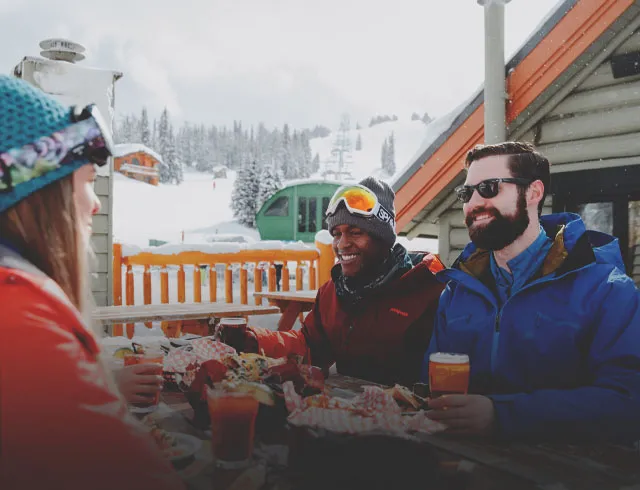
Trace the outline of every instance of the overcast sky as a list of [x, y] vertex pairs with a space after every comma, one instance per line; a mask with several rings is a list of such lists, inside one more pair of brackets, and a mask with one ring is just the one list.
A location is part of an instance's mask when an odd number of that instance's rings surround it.
[[[166, 106], [176, 120], [230, 125], [235, 118], [251, 125], [263, 120], [269, 127], [287, 122], [297, 128], [321, 124], [336, 127], [343, 112], [364, 124], [376, 113], [407, 117], [414, 111], [440, 116], [454, 108], [476, 90], [483, 80], [483, 8], [474, 0], [103, 0], [0, 0], [0, 71], [8, 74], [24, 55], [39, 56], [39, 41], [51, 37], [65, 37], [87, 46], [86, 65], [117, 70], [125, 74], [116, 84], [116, 113], [138, 112], [144, 104], [155, 115]], [[506, 7], [505, 49], [507, 58], [516, 51], [559, 0], [513, 0]]]

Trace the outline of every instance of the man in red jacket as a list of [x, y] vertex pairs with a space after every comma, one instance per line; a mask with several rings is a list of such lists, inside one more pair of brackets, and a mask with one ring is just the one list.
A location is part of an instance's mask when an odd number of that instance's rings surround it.
[[394, 193], [387, 184], [371, 176], [357, 184], [340, 187], [331, 199], [327, 213], [328, 228], [333, 238], [333, 248], [338, 261], [332, 270], [332, 279], [319, 288], [314, 307], [305, 318], [301, 330], [278, 332], [252, 326], [242, 338], [224, 331], [219, 334], [240, 350], [258, 352], [263, 350], [266, 356], [275, 357], [297, 354], [310, 358], [312, 364], [327, 370], [334, 362], [339, 373], [384, 384], [398, 383], [410, 386], [419, 379], [421, 362], [430, 340], [439, 297], [443, 287], [433, 275], [443, 267], [438, 258], [430, 254], [410, 255], [402, 245], [396, 243]]

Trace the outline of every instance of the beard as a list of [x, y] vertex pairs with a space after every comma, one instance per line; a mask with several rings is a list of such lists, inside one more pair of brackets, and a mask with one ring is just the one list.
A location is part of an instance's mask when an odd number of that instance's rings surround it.
[[[515, 214], [507, 217], [494, 208], [481, 208], [476, 210], [465, 218], [465, 222], [472, 242], [480, 249], [495, 251], [500, 250], [511, 244], [524, 233], [530, 222], [526, 207], [526, 198], [524, 194], [519, 192]], [[489, 214], [494, 218], [488, 224], [479, 226], [474, 226], [474, 217], [483, 213]]]

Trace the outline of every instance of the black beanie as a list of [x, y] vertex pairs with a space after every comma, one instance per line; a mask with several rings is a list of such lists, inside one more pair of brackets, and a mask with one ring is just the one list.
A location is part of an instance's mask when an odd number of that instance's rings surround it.
[[325, 218], [330, 233], [335, 226], [346, 224], [357, 227], [382, 241], [386, 245], [391, 249], [396, 242], [395, 223], [395, 209], [394, 205], [395, 193], [388, 184], [374, 177], [368, 177], [359, 182], [359, 184], [369, 189], [376, 195], [379, 202], [386, 210], [392, 214], [393, 221], [384, 221], [376, 216], [366, 217], [350, 213], [342, 202], [334, 214]]

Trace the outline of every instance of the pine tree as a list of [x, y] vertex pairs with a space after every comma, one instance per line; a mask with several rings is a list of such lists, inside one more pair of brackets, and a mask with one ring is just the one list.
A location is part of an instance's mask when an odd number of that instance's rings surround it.
[[140, 123], [139, 124], [139, 142], [146, 146], [150, 147], [150, 141], [151, 137], [150, 133], [148, 116], [146, 107], [142, 108]]
[[293, 179], [297, 177], [296, 169], [293, 161], [291, 149], [291, 139], [288, 124], [285, 124], [283, 128], [282, 139], [278, 158], [284, 179]]
[[411, 116], [411, 119], [412, 121], [419, 120], [421, 119], [418, 113], [414, 112], [413, 112]]
[[432, 119], [426, 111], [422, 118], [422, 120], [425, 124], [429, 124], [432, 120]]
[[179, 161], [176, 149], [176, 142], [172, 127], [169, 127], [166, 140], [165, 153], [163, 156], [164, 161], [169, 169], [170, 177], [171, 181], [178, 185], [182, 183], [184, 179], [183, 173], [182, 162]]
[[387, 164], [387, 168], [386, 169], [387, 173], [391, 176], [395, 174], [396, 170], [395, 153], [395, 137], [393, 131], [388, 140]]
[[259, 166], [256, 161], [252, 161], [244, 166], [240, 170], [234, 183], [232, 194], [232, 210], [235, 218], [243, 225], [255, 228], [255, 216], [258, 210], [257, 205], [257, 200], [260, 190], [260, 175]]
[[358, 133], [356, 141], [355, 150], [357, 151], [361, 151], [362, 149], [362, 140], [361, 135], [362, 134]]
[[381, 166], [383, 171], [387, 171], [388, 161], [388, 143], [386, 137], [385, 139], [382, 146], [381, 153]]
[[315, 173], [319, 171], [320, 169], [320, 158], [318, 153], [316, 152], [311, 164], [311, 173]]
[[272, 165], [265, 165], [261, 172], [260, 177], [259, 191], [256, 206], [256, 212], [259, 211], [263, 204], [276, 192], [282, 188], [282, 181], [278, 172]]

